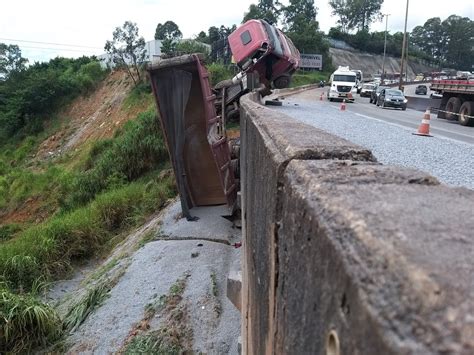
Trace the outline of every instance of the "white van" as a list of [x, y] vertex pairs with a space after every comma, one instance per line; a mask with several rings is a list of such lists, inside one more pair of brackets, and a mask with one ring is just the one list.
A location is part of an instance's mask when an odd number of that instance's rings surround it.
[[330, 86], [328, 92], [328, 97], [331, 102], [335, 99], [345, 99], [348, 101], [354, 101], [354, 94], [357, 93], [357, 77], [355, 72], [350, 70], [349, 67], [340, 66], [330, 77]]

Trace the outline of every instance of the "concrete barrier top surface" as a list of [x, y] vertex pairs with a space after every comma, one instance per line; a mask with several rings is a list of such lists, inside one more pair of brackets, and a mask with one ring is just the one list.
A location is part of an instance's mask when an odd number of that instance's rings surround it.
[[[367, 149], [270, 110], [261, 105], [257, 95], [250, 94], [241, 99], [243, 114], [242, 130], [243, 148], [242, 158], [244, 210], [248, 211], [244, 225], [244, 282], [246, 286], [243, 309], [247, 314], [247, 350], [251, 353], [309, 353], [322, 354], [327, 344], [327, 335], [333, 331], [339, 334], [341, 353], [404, 353], [474, 353], [474, 191], [463, 188], [449, 188], [427, 174], [416, 170], [378, 164]], [[271, 173], [262, 175], [261, 169]]]

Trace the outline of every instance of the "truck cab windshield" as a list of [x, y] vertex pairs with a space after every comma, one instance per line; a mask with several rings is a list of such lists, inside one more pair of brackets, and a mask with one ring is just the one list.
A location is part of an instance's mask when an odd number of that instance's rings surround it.
[[344, 75], [336, 74], [338, 75], [334, 75], [333, 81], [344, 82], [356, 82], [356, 76], [354, 75]]

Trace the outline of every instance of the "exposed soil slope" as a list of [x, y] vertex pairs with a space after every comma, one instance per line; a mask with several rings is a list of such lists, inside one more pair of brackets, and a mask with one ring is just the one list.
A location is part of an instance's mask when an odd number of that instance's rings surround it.
[[72, 104], [65, 108], [60, 114], [62, 118], [62, 128], [55, 134], [46, 139], [40, 146], [36, 155], [37, 158], [42, 159], [54, 157], [66, 152], [77, 149], [86, 142], [103, 138], [107, 138], [113, 136], [114, 132], [129, 119], [136, 117], [136, 114], [143, 109], [136, 110], [129, 110], [123, 107], [124, 100], [132, 88], [133, 84], [125, 71], [114, 71], [104, 80], [94, 92], [89, 95], [80, 97], [74, 100]]

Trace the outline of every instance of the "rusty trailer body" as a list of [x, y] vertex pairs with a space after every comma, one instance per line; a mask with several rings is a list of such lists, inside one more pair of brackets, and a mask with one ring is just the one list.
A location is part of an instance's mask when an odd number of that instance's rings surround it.
[[165, 136], [177, 183], [180, 196], [183, 214], [188, 219], [194, 219], [190, 214], [189, 209], [195, 206], [201, 206], [227, 204], [231, 211], [234, 207], [236, 199], [237, 187], [231, 164], [231, 158], [223, 121], [221, 117], [216, 114], [215, 102], [216, 98], [211, 89], [208, 72], [202, 62], [202, 57], [196, 54], [160, 60], [149, 65], [148, 69], [155, 98], [160, 116], [161, 125]]

